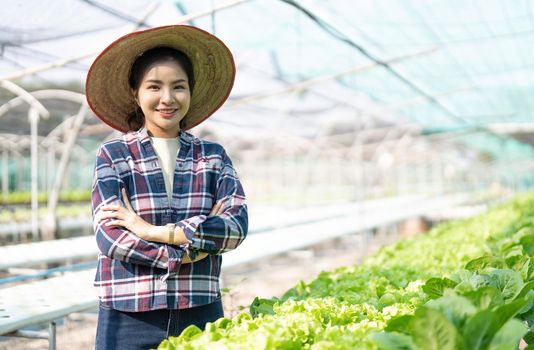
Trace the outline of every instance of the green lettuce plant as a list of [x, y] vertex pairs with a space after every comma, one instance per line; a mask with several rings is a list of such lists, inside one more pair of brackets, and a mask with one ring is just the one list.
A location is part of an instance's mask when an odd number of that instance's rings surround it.
[[433, 349], [497, 350], [516, 349], [521, 338], [530, 344], [534, 338], [530, 328], [534, 322], [533, 279], [534, 267], [531, 261], [534, 250], [534, 195], [523, 195], [486, 213], [470, 219], [443, 224], [411, 240], [404, 240], [385, 247], [359, 265], [344, 267], [331, 272], [323, 272], [310, 282], [301, 281], [281, 296], [268, 299], [255, 298], [248, 312], [242, 312], [232, 319], [222, 319], [208, 324], [203, 331], [192, 325], [178, 337], [172, 337], [161, 343], [159, 349], [406, 349], [420, 350]]

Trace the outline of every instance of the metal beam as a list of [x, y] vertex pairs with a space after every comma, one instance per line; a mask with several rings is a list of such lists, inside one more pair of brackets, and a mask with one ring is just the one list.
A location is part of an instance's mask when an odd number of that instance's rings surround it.
[[497, 133], [502, 134], [534, 134], [534, 123], [530, 122], [524, 123], [492, 123], [487, 125], [487, 128]]
[[[256, 100], [276, 95], [285, 94], [289, 92], [300, 91], [304, 90], [314, 85], [321, 83], [338, 79], [348, 75], [350, 75], [370, 70], [380, 65], [375, 62], [370, 62], [372, 63], [363, 64], [347, 70], [337, 73], [306, 80], [278, 89], [236, 99], [233, 99], [227, 102], [230, 106], [235, 106], [243, 103], [247, 103]], [[397, 62], [427, 54], [434, 52], [437, 48], [432, 48], [430, 49], [422, 50], [407, 54], [394, 57], [384, 61], [391, 64]]]

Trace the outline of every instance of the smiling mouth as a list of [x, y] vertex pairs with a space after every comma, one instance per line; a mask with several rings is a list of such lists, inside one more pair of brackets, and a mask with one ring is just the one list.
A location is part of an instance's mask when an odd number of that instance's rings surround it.
[[161, 114], [161, 115], [166, 116], [170, 116], [175, 114], [178, 110], [179, 109], [157, 109], [155, 110]]

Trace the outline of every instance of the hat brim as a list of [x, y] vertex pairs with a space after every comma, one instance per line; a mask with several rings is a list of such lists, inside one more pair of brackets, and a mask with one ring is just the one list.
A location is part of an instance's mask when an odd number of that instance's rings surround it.
[[171, 25], [130, 33], [118, 39], [108, 46], [95, 60], [89, 70], [86, 81], [86, 96], [89, 106], [99, 118], [114, 129], [124, 132], [130, 131], [127, 121], [127, 116], [134, 112], [137, 106], [133, 98], [129, 84], [129, 75], [131, 67], [138, 56], [144, 52], [154, 47], [165, 46], [177, 49], [187, 55], [192, 62], [195, 82], [189, 109], [181, 124], [184, 131], [197, 125], [209, 117], [223, 104], [230, 94], [235, 78], [235, 65], [231, 52], [222, 41], [210, 33], [195, 27], [184, 25]]

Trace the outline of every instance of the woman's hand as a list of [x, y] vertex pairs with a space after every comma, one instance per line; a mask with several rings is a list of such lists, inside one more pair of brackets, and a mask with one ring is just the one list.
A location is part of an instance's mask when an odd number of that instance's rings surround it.
[[121, 191], [125, 207], [118, 205], [106, 205], [101, 208], [102, 211], [107, 211], [100, 217], [99, 221], [112, 218], [114, 221], [107, 222], [105, 225], [110, 227], [117, 226], [121, 226], [127, 229], [141, 238], [150, 241], [151, 235], [150, 233], [154, 231], [155, 226], [143, 220], [140, 216], [136, 214], [128, 199], [125, 189], [123, 188]]
[[218, 201], [215, 204], [208, 215], [208, 217], [216, 216], [221, 214], [225, 211], [224, 210], [222, 203], [222, 200]]

